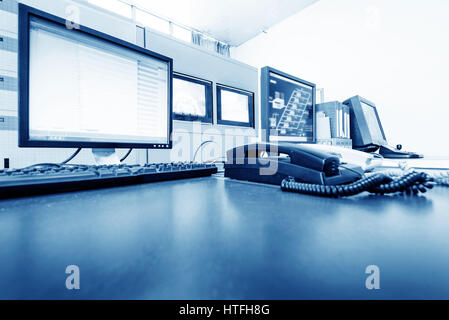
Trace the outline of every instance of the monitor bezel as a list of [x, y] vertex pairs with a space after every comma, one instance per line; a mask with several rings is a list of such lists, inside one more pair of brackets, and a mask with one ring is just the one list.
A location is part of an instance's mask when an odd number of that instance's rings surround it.
[[[254, 128], [255, 122], [254, 116], [255, 112], [254, 108], [255, 104], [255, 96], [254, 92], [243, 89], [238, 88], [223, 84], [218, 83], [216, 84], [217, 118], [217, 124], [222, 125], [237, 126], [250, 128]], [[223, 120], [222, 117], [221, 92], [222, 90], [236, 93], [245, 95], [249, 97], [248, 102], [249, 102], [248, 109], [248, 116], [249, 122], [243, 122], [227, 120]]]
[[173, 111], [173, 120], [183, 121], [198, 122], [206, 123], [211, 124], [213, 123], [213, 83], [212, 81], [200, 78], [190, 75], [178, 72], [173, 72], [173, 79], [178, 79], [198, 84], [206, 86], [206, 115], [202, 117], [202, 116], [189, 115], [185, 114], [180, 114]]
[[148, 149], [172, 149], [172, 143], [173, 124], [172, 113], [172, 97], [173, 59], [117, 38], [82, 25], [77, 25], [72, 32], [79, 32], [112, 44], [118, 46], [138, 52], [167, 63], [168, 69], [168, 94], [167, 101], [169, 108], [167, 116], [168, 122], [168, 141], [160, 143], [109, 142], [81, 141], [63, 141], [31, 140], [29, 133], [29, 63], [30, 49], [29, 45], [30, 31], [30, 23], [31, 17], [36, 17], [66, 27], [66, 20], [62, 18], [20, 3], [19, 6], [19, 27], [18, 40], [19, 44], [18, 57], [19, 90], [18, 91], [18, 113], [19, 117], [18, 126], [18, 143], [19, 147], [81, 148], [125, 148]]
[[[262, 138], [266, 142], [270, 142], [274, 143], [283, 142], [295, 143], [312, 144], [316, 143], [316, 84], [291, 75], [276, 69], [269, 66], [264, 66], [261, 71], [261, 108]], [[288, 139], [283, 140], [281, 136], [276, 136], [280, 138], [275, 140], [271, 141], [270, 140], [269, 119], [268, 115], [269, 105], [269, 83], [270, 73], [273, 73], [299, 83], [303, 84], [307, 86], [312, 87], [312, 109], [313, 115], [312, 119], [313, 123], [312, 137], [312, 141], [295, 141]]]
[[[352, 111], [355, 117], [358, 124], [359, 131], [362, 137], [363, 145], [357, 147], [361, 148], [371, 146], [377, 146], [386, 145], [387, 141], [386, 137], [375, 103], [372, 102], [358, 95], [348, 99], [352, 105]], [[374, 141], [368, 126], [367, 120], [363, 112], [363, 108], [361, 104], [362, 102], [368, 105], [373, 108], [377, 119], [377, 121], [383, 137], [383, 141]], [[359, 125], [363, 120], [363, 128]], [[353, 107], [355, 106], [354, 102], [356, 101], [357, 107]], [[370, 143], [366, 143], [366, 141], [370, 141]]]

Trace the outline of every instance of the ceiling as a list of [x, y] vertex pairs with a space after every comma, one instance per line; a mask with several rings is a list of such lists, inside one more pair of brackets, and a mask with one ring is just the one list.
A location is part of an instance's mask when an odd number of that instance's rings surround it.
[[230, 44], [234, 46], [238, 46], [279, 22], [301, 10], [317, 0], [206, 0], [166, 0], [162, 1], [144, 0], [131, 0], [130, 2], [155, 14], [170, 20], [208, 34], [216, 39]]

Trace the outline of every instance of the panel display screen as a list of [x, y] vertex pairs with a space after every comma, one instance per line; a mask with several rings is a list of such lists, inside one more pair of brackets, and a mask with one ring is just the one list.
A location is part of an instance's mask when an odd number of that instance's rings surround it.
[[371, 136], [373, 141], [384, 141], [385, 139], [380, 126], [379, 123], [378, 118], [376, 114], [375, 108], [369, 105], [362, 101], [361, 102], [362, 110]]
[[253, 127], [254, 101], [254, 94], [251, 92], [234, 88], [218, 85], [217, 86], [217, 119], [219, 124], [224, 124], [240, 126]]
[[174, 119], [177, 120], [212, 122], [212, 84], [211, 82], [188, 76], [179, 74], [174, 74], [173, 79], [173, 105]]
[[267, 115], [268, 119], [269, 141], [314, 142], [314, 107], [313, 103], [314, 95], [314, 87], [283, 76], [273, 72], [269, 72], [268, 81], [268, 106]]
[[19, 127], [19, 146], [36, 147], [120, 147], [145, 148], [171, 148], [172, 92], [172, 60], [169, 58], [82, 26], [73, 29], [67, 28], [62, 18], [57, 17], [20, 4], [19, 13], [19, 38], [24, 39], [20, 43], [19, 62], [23, 71], [20, 78]]

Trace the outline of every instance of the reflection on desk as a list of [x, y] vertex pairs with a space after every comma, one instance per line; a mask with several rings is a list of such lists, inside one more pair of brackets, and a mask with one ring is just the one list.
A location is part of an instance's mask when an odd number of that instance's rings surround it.
[[[446, 228], [449, 223], [449, 188], [437, 187], [430, 192], [418, 197], [359, 195], [351, 198], [331, 199], [283, 192], [277, 187], [233, 181], [218, 177], [156, 183], [0, 201], [0, 298], [65, 299], [355, 299], [402, 299], [419, 298], [434, 299], [449, 298], [449, 235]], [[65, 289], [65, 267], [72, 264], [79, 266], [81, 274], [81, 290]], [[374, 264], [380, 267], [380, 290], [367, 290], [365, 268]]]

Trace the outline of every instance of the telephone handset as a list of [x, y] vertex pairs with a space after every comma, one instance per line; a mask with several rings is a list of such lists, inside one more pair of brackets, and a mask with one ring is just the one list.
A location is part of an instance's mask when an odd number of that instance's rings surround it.
[[234, 179], [281, 185], [281, 190], [307, 194], [331, 197], [350, 196], [366, 191], [377, 194], [398, 193], [417, 194], [433, 187], [433, 179], [425, 173], [411, 172], [399, 178], [394, 178], [382, 173], [376, 173], [366, 177], [361, 167], [351, 164], [342, 164], [339, 157], [333, 153], [329, 153], [304, 144], [279, 143], [281, 144], [257, 143], [237, 147], [227, 151], [227, 161], [224, 166], [225, 170], [225, 176]]

